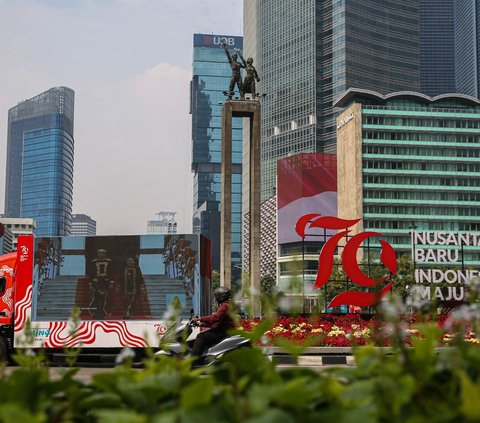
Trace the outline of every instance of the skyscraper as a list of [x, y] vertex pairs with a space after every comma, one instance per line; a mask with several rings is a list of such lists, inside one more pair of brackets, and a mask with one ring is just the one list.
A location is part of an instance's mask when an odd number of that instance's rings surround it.
[[453, 0], [419, 0], [419, 7], [420, 29], [419, 34], [420, 38], [421, 82], [421, 92], [430, 96], [456, 92], [455, 75], [455, 17], [454, 12], [455, 6]]
[[261, 79], [259, 90], [267, 95], [262, 101], [262, 199], [268, 198], [273, 194], [276, 180], [276, 163], [278, 159], [299, 152], [317, 152], [334, 153], [336, 141], [334, 100], [349, 87], [372, 89], [382, 93], [404, 90], [419, 91], [418, 1], [412, 0], [399, 1], [385, 0], [295, 0], [289, 1], [267, 0], [244, 0], [244, 16], [256, 20], [255, 25], [244, 25], [246, 40], [255, 46], [246, 45], [246, 49], [257, 53], [257, 66]]
[[76, 214], [72, 214], [71, 235], [74, 236], [96, 236], [96, 221], [89, 216], [84, 214], [74, 213]]
[[[194, 232], [203, 234], [212, 240], [212, 263], [214, 269], [219, 269], [219, 238], [221, 194], [221, 120], [223, 103], [226, 98], [223, 93], [228, 87], [232, 72], [220, 40], [225, 37], [228, 49], [232, 52], [234, 48], [243, 48], [243, 37], [223, 35], [194, 34], [193, 45], [193, 77], [191, 83], [192, 145], [192, 170], [194, 174], [193, 223]], [[232, 272], [240, 269], [241, 255], [242, 159], [242, 122], [239, 118], [233, 120], [232, 141]]]
[[36, 236], [61, 236], [70, 234], [73, 186], [74, 141], [73, 137], [74, 115], [74, 91], [66, 87], [55, 87], [28, 100], [23, 101], [9, 110], [8, 117], [5, 205], [5, 217], [14, 217], [31, 218], [36, 221]]
[[480, 73], [479, 69], [480, 63], [480, 0], [455, 0], [455, 56], [456, 78], [456, 92], [465, 94], [480, 98]]

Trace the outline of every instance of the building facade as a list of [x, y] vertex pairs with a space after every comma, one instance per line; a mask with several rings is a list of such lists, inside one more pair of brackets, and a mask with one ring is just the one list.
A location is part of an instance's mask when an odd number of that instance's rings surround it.
[[156, 213], [158, 219], [147, 221], [147, 234], [177, 234], [177, 229], [176, 212], [168, 212], [163, 211]]
[[96, 221], [89, 216], [84, 214], [74, 213], [76, 214], [72, 214], [72, 218], [71, 233], [72, 236], [96, 236]]
[[455, 73], [455, 5], [453, 0], [420, 0], [419, 5], [420, 29], [419, 33], [420, 37], [421, 83], [421, 92], [431, 96], [456, 92]]
[[74, 121], [74, 91], [65, 87], [56, 87], [20, 103], [8, 111], [8, 123], [5, 202], [5, 215], [12, 218], [17, 217], [34, 219], [36, 223], [36, 236], [61, 236], [70, 234], [73, 190], [74, 141], [73, 137]]
[[0, 223], [4, 225], [5, 231], [3, 238], [3, 247], [4, 253], [14, 252], [17, 248], [17, 244], [18, 236], [23, 235], [31, 235], [35, 233], [36, 224], [33, 219], [25, 218], [14, 218], [0, 217]]
[[479, 69], [480, 63], [479, 59], [480, 55], [480, 1], [476, 0], [455, 0], [455, 45], [456, 87], [458, 92], [480, 98], [480, 73]]
[[335, 153], [336, 137], [334, 100], [349, 87], [361, 87], [385, 93], [401, 90], [420, 90], [419, 64], [418, 17], [418, 2], [413, 0], [400, 2], [380, 0], [296, 0], [292, 1], [260, 0], [245, 0], [244, 5], [244, 16], [257, 20], [255, 24], [244, 24], [246, 44], [245, 49], [256, 53], [260, 76], [259, 91], [267, 95], [262, 101], [262, 200], [273, 196], [276, 179], [276, 163], [279, 158], [301, 152], [316, 152]]
[[449, 93], [461, 93], [479, 98], [479, 72], [480, 8], [480, 2], [476, 0], [420, 0], [419, 5], [421, 66], [421, 92], [431, 96]]
[[[347, 219], [363, 218], [363, 222], [356, 225], [355, 231], [370, 230], [382, 233], [398, 254], [410, 255], [412, 247], [412, 231], [423, 232], [480, 232], [480, 100], [461, 94], [441, 95], [433, 98], [422, 94], [411, 92], [402, 92], [383, 95], [372, 91], [349, 89], [334, 103], [345, 110], [337, 119], [338, 203], [339, 217]], [[480, 263], [480, 254], [477, 246], [464, 246], [464, 265], [477, 267]]]
[[[193, 225], [195, 233], [200, 233], [212, 240], [212, 262], [214, 268], [219, 269], [220, 257], [220, 244], [216, 241], [220, 225], [221, 199], [221, 121], [223, 104], [226, 98], [223, 92], [227, 90], [232, 72], [220, 40], [225, 38], [228, 49], [232, 54], [234, 48], [243, 48], [243, 38], [227, 35], [194, 34], [193, 47], [193, 75], [191, 83], [192, 149], [192, 171], [194, 175], [193, 210]], [[242, 119], [233, 119], [232, 140], [232, 273], [235, 277], [240, 277], [241, 265], [242, 207]]]

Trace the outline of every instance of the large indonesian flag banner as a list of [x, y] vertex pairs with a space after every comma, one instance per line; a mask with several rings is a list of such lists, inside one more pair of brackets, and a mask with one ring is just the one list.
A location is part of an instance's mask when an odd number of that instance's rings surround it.
[[[299, 217], [312, 213], [329, 216], [337, 216], [337, 176], [336, 155], [332, 154], [308, 153], [301, 153], [294, 156], [287, 157], [277, 162], [277, 199], [278, 233], [278, 244], [284, 244], [294, 242], [299, 242], [303, 239], [296, 233], [295, 226]], [[315, 235], [323, 235], [325, 230], [321, 228], [311, 228], [305, 241], [315, 241]], [[331, 234], [337, 232], [328, 230], [327, 234]]]

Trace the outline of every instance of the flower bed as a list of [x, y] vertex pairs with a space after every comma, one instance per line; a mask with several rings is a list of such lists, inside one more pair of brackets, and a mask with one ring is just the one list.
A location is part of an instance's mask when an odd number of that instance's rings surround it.
[[[366, 318], [360, 314], [346, 314], [342, 315], [330, 314], [323, 314], [312, 317], [290, 317], [280, 316], [272, 326], [265, 332], [265, 336], [274, 343], [278, 340], [285, 340], [297, 344], [307, 343], [312, 346], [350, 347], [357, 345], [364, 345], [372, 341], [376, 335], [377, 340], [389, 337], [378, 337], [378, 334], [391, 335], [395, 329], [388, 323], [381, 324], [374, 318]], [[411, 344], [412, 337], [418, 336], [418, 330], [414, 327], [419, 321], [419, 315], [411, 314], [401, 316], [399, 327], [407, 345]], [[449, 345], [454, 336], [452, 332], [446, 329], [449, 315], [439, 315], [436, 320], [443, 333], [440, 340], [443, 345]], [[251, 320], [242, 320], [237, 328], [242, 331], [252, 332], [261, 320], [255, 319]], [[480, 339], [466, 327], [465, 340], [472, 343], [480, 344]], [[382, 345], [389, 346], [387, 339], [381, 341]]]

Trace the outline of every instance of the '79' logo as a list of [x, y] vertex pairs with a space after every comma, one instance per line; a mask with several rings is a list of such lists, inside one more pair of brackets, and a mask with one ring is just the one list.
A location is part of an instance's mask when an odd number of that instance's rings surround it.
[[[338, 230], [344, 229], [333, 236], [324, 244], [320, 253], [317, 275], [314, 287], [318, 289], [327, 283], [331, 275], [333, 267], [335, 250], [340, 240], [352, 231], [347, 229], [356, 224], [361, 219], [347, 220], [329, 216], [322, 216], [318, 214], [307, 214], [298, 219], [295, 229], [298, 235], [305, 239], [305, 228], [321, 228]], [[363, 287], [375, 287], [383, 283], [388, 279], [388, 275], [379, 279], [367, 276], [361, 270], [357, 261], [357, 252], [360, 246], [367, 238], [383, 236], [383, 234], [372, 231], [367, 231], [353, 236], [345, 244], [341, 258], [343, 267], [347, 276], [356, 284]], [[352, 291], [339, 294], [329, 303], [328, 308], [343, 305], [369, 306], [377, 303], [389, 292], [393, 284], [393, 280], [376, 293]], [[384, 266], [395, 276], [397, 268], [396, 255], [391, 245], [384, 240], [380, 240], [381, 248], [380, 259]]]

